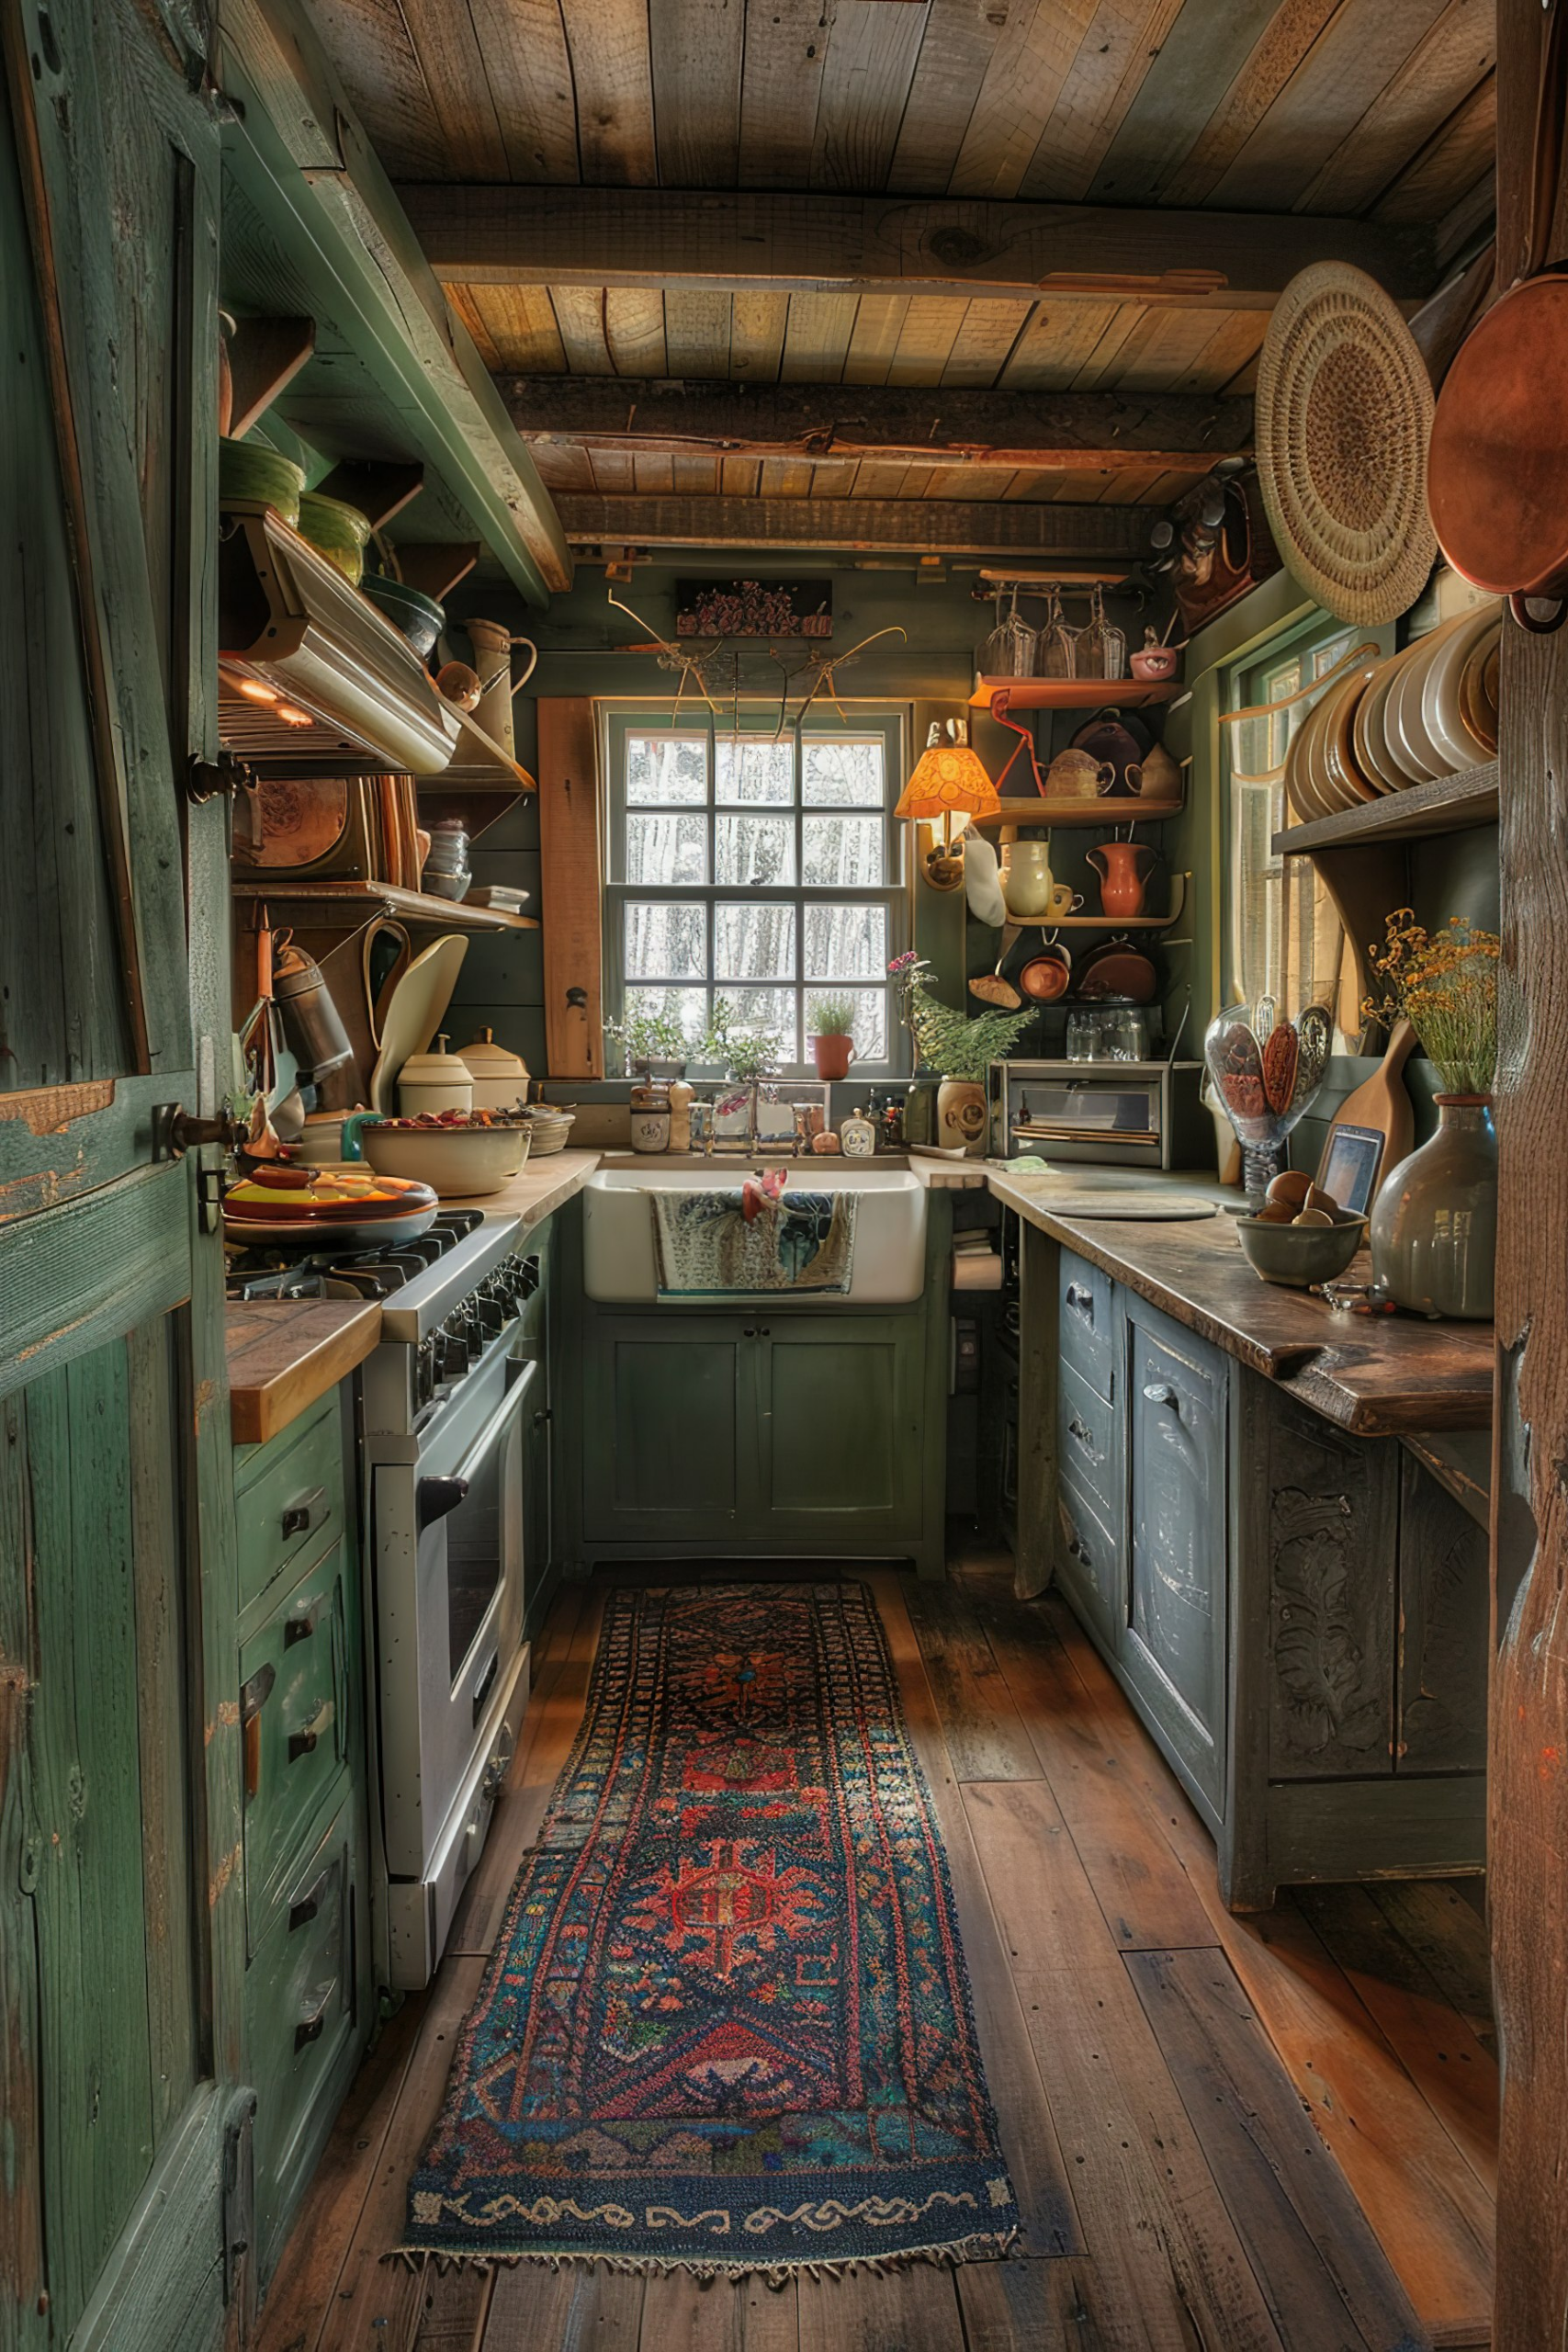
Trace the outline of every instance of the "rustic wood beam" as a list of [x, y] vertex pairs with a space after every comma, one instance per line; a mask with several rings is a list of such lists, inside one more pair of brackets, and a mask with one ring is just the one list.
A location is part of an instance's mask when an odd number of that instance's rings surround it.
[[1396, 298], [1420, 298], [1435, 284], [1432, 235], [1427, 229], [1310, 216], [1144, 209], [1065, 204], [735, 191], [702, 193], [582, 187], [408, 184], [398, 193], [436, 277], [446, 283], [690, 288], [1027, 298], [1077, 292], [1224, 310], [1269, 308], [1291, 277], [1312, 261], [1338, 258], [1365, 268]]
[[592, 495], [558, 494], [556, 505], [569, 541], [581, 546], [804, 548], [818, 552], [890, 550], [976, 555], [1026, 554], [1034, 560], [1102, 553], [1134, 560], [1147, 548], [1151, 524], [1165, 510], [1150, 506], [984, 501]]
[[1253, 415], [1251, 399], [1101, 392], [1014, 392], [987, 390], [647, 380], [593, 378], [502, 376], [496, 380], [522, 440], [536, 447], [556, 444], [645, 454], [874, 458], [1055, 471], [1203, 469], [1220, 459], [1251, 452]]

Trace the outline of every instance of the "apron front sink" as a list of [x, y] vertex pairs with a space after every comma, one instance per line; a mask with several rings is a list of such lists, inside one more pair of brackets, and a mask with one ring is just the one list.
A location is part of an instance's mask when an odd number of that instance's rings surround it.
[[[776, 1299], [796, 1295], [826, 1309], [850, 1306], [907, 1304], [919, 1297], [924, 1284], [927, 1188], [909, 1170], [840, 1163], [790, 1169], [790, 1190], [799, 1193], [854, 1192], [859, 1197], [851, 1287], [847, 1293], [751, 1294]], [[738, 1191], [750, 1169], [705, 1165], [697, 1169], [622, 1168], [598, 1170], [584, 1189], [584, 1282], [588, 1297], [602, 1304], [647, 1304], [659, 1300], [653, 1221], [648, 1196], [655, 1191]], [[689, 1307], [692, 1301], [664, 1302]]]

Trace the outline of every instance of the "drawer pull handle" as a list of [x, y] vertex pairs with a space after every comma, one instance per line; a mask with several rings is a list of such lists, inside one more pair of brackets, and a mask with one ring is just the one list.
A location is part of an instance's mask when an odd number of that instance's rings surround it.
[[469, 1488], [468, 1479], [457, 1476], [428, 1476], [419, 1479], [416, 1493], [416, 1523], [421, 1532], [456, 1510], [467, 1498]]
[[333, 1720], [333, 1709], [331, 1702], [323, 1700], [307, 1724], [290, 1736], [288, 1744], [288, 1757], [290, 1763], [314, 1752], [321, 1736], [329, 1727]]
[[337, 1993], [337, 1980], [334, 1978], [315, 1987], [304, 2005], [295, 2030], [294, 2046], [296, 2052], [321, 2037], [332, 2005]]
[[319, 1486], [286, 1507], [281, 1515], [281, 1532], [285, 1541], [310, 1532], [323, 1523], [331, 1513], [326, 1487]]
[[1170, 1408], [1179, 1415], [1181, 1399], [1176, 1389], [1168, 1383], [1150, 1383], [1144, 1386], [1143, 1393], [1146, 1400], [1154, 1405]]
[[283, 1642], [286, 1649], [314, 1635], [317, 1623], [317, 1609], [314, 1603], [302, 1606], [285, 1620], [283, 1627]]
[[1092, 1327], [1094, 1317], [1094, 1298], [1093, 1292], [1071, 1282], [1066, 1287], [1066, 1297], [1067, 1306], [1077, 1312]]
[[261, 1715], [276, 1682], [276, 1668], [270, 1662], [262, 1666], [243, 1686], [241, 1693], [241, 1719], [243, 1738], [245, 1798], [247, 1802], [254, 1799], [259, 1791], [261, 1776]]
[[341, 1857], [334, 1857], [308, 1889], [299, 1894], [290, 1905], [288, 1920], [288, 1932], [294, 1932], [318, 1917], [341, 1871]]
[[1085, 1565], [1089, 1564], [1089, 1556], [1080, 1539], [1075, 1535], [1069, 1542], [1067, 1547], [1069, 1555]]
[[1091, 1433], [1076, 1412], [1071, 1415], [1067, 1425], [1068, 1431], [1091, 1455], [1095, 1455], [1096, 1450]]

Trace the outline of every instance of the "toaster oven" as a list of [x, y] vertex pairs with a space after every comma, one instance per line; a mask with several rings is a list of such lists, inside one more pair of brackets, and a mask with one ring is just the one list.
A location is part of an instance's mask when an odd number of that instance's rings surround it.
[[1055, 1161], [1166, 1170], [1205, 1166], [1213, 1157], [1213, 1125], [1199, 1097], [1203, 1066], [1197, 1062], [1013, 1061], [993, 1062], [987, 1073], [991, 1153], [1001, 1159], [1032, 1152]]

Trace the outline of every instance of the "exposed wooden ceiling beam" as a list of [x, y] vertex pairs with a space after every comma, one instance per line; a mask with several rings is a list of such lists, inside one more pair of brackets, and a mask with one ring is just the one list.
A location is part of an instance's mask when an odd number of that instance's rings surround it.
[[1021, 553], [1038, 559], [1100, 554], [1134, 559], [1148, 548], [1151, 524], [1165, 510], [1152, 506], [950, 500], [796, 499], [739, 496], [597, 495], [561, 493], [555, 503], [569, 540], [580, 546], [802, 548], [818, 552], [891, 550], [989, 556]]
[[1126, 209], [1079, 205], [739, 191], [689, 194], [664, 190], [409, 183], [399, 194], [437, 277], [448, 283], [819, 290], [969, 297], [1109, 292], [1167, 304], [1268, 309], [1292, 275], [1312, 261], [1340, 258], [1368, 269], [1395, 298], [1420, 298], [1434, 285], [1433, 239], [1428, 229], [1308, 216]]
[[1137, 395], [876, 387], [674, 382], [594, 378], [502, 376], [496, 379], [521, 438], [535, 447], [555, 443], [640, 454], [852, 457], [1059, 471], [1201, 469], [1220, 459], [1251, 451], [1253, 414], [1251, 400], [1171, 394]]

